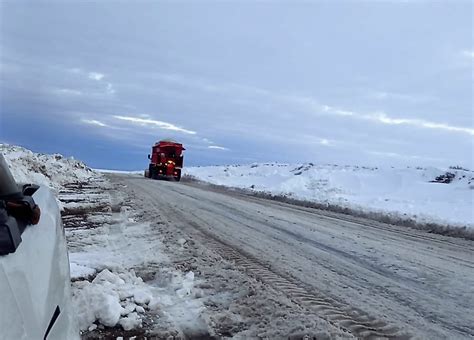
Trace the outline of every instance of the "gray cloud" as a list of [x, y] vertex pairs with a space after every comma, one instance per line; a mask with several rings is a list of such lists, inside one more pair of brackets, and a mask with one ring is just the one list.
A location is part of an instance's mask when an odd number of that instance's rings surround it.
[[145, 152], [156, 139], [170, 136], [188, 144], [192, 161], [213, 163], [270, 160], [292, 161], [385, 162], [445, 164], [455, 163], [472, 164], [473, 123], [472, 118], [472, 73], [472, 36], [468, 6], [457, 5], [449, 7], [452, 16], [446, 17], [446, 7], [438, 3], [429, 7], [410, 4], [287, 4], [226, 3], [210, 6], [159, 3], [155, 4], [73, 4], [50, 3], [32, 8], [25, 5], [9, 3], [3, 6], [2, 28], [0, 66], [3, 119], [12, 124], [18, 117], [39, 119], [45, 126], [56, 121], [71, 129], [82, 127], [85, 141], [94, 138], [126, 148], [134, 155]]
[[156, 127], [160, 129], [174, 131], [193, 135], [197, 132], [186, 129], [177, 126], [171, 123], [161, 121], [152, 119], [136, 117], [118, 116], [113, 116], [114, 118], [132, 123], [146, 128], [149, 127]]

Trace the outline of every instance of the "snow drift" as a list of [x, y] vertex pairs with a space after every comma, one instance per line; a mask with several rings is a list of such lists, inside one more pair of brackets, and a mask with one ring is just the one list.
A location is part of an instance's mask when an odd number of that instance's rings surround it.
[[285, 196], [291, 198], [344, 207], [368, 212], [385, 213], [415, 220], [422, 223], [435, 223], [459, 227], [474, 228], [473, 204], [474, 200], [474, 172], [461, 168], [444, 169], [413, 167], [400, 168], [388, 167], [384, 168], [370, 167], [330, 165], [266, 163], [262, 164], [197, 167], [186, 168], [186, 175], [214, 184]]
[[0, 151], [4, 156], [16, 181], [22, 183], [32, 183], [46, 186], [54, 190], [57, 194], [64, 184], [76, 182], [86, 182], [92, 177], [101, 175], [88, 168], [83, 162], [70, 158], [66, 158], [59, 154], [52, 155], [36, 153], [22, 147], [5, 144], [0, 144]]

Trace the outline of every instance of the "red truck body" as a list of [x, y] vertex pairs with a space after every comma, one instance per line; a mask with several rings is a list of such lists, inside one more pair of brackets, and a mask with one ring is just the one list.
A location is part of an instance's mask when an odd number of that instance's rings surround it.
[[153, 146], [151, 155], [148, 155], [150, 162], [148, 171], [145, 171], [145, 176], [151, 178], [156, 179], [164, 177], [173, 178], [178, 181], [181, 179], [181, 172], [183, 165], [183, 152], [185, 149], [181, 143], [169, 140], [163, 140], [158, 142]]

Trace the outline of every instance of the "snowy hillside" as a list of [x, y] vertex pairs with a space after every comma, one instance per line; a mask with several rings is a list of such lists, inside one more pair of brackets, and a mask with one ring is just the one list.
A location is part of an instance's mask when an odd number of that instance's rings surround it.
[[411, 218], [421, 222], [433, 222], [474, 228], [473, 204], [474, 200], [474, 172], [464, 169], [408, 168], [378, 168], [351, 166], [325, 165], [315, 165], [311, 163], [299, 165], [271, 163], [264, 164], [198, 167], [186, 168], [186, 174], [214, 184], [266, 192], [278, 195], [285, 195], [293, 198], [313, 201], [319, 203], [336, 205], [369, 212], [380, 212], [398, 215], [403, 218]]

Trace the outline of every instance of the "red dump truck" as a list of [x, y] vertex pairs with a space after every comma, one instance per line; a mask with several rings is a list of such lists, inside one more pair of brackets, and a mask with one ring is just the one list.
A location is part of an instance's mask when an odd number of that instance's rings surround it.
[[183, 152], [185, 149], [181, 143], [178, 143], [172, 140], [161, 140], [152, 147], [152, 154], [147, 156], [150, 160], [149, 169], [145, 171], [145, 177], [156, 179], [163, 178], [173, 178], [178, 182], [181, 178], [181, 172], [183, 165]]

